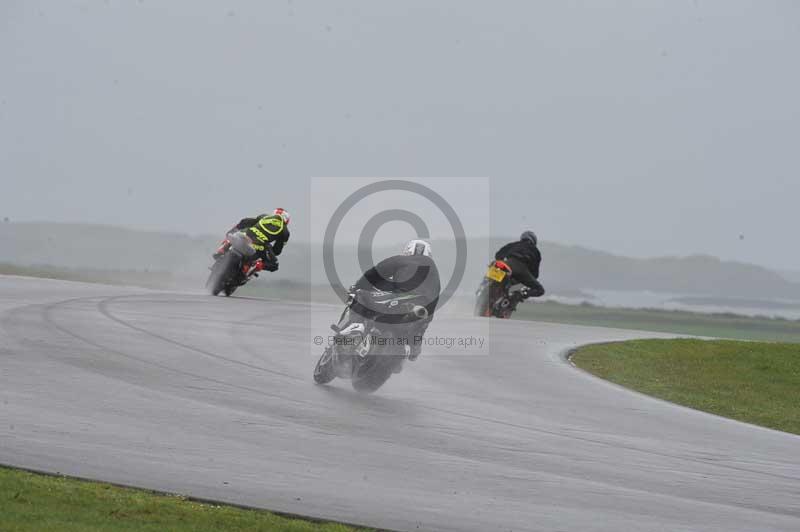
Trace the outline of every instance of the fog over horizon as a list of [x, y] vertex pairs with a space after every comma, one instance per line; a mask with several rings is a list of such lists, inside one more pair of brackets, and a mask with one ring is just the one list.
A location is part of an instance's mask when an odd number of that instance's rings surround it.
[[319, 176], [432, 177], [489, 177], [492, 193], [476, 200], [473, 187], [458, 187], [453, 180], [427, 180], [455, 204], [469, 205], [468, 215], [480, 221], [468, 236], [508, 236], [532, 227], [545, 240], [635, 257], [707, 255], [785, 270], [800, 270], [800, 249], [788, 244], [800, 195], [800, 71], [796, 67], [800, 38], [800, 4], [791, 1], [497, 2], [456, 1], [376, 3], [361, 1], [200, 2], [38, 1], [2, 2], [0, 13], [0, 220], [98, 223], [193, 234], [220, 234], [241, 217], [282, 205], [291, 211], [297, 240], [309, 240], [319, 202], [312, 179]]

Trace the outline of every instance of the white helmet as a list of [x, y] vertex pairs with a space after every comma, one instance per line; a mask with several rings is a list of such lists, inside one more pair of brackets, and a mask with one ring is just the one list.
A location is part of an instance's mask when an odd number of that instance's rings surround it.
[[431, 246], [427, 241], [417, 239], [409, 241], [405, 246], [401, 254], [405, 256], [417, 255], [421, 255], [431, 257], [432, 253], [431, 250]]

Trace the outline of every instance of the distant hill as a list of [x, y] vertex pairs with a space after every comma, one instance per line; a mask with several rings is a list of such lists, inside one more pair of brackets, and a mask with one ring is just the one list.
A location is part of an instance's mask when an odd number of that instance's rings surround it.
[[782, 277], [788, 281], [795, 283], [800, 283], [800, 271], [791, 271], [785, 270], [779, 272]]
[[756, 298], [800, 298], [800, 284], [792, 282], [775, 272], [763, 267], [744, 263], [724, 261], [714, 257], [703, 255], [684, 257], [666, 257], [647, 259], [636, 259], [618, 256], [578, 247], [544, 244], [543, 252], [548, 262], [548, 275], [556, 277], [558, 284], [575, 285], [585, 289], [628, 290], [646, 290], [658, 292], [711, 295], [721, 297]]
[[[9, 223], [0, 223], [0, 263], [30, 266], [51, 266], [61, 268], [120, 271], [155, 272], [169, 272], [180, 278], [190, 279], [189, 284], [197, 284], [207, 276], [212, 254], [220, 242], [222, 235], [214, 236], [210, 235], [192, 236], [178, 233], [145, 231], [119, 227], [87, 224]], [[305, 282], [309, 276], [307, 272], [308, 256], [307, 246], [288, 246], [282, 257], [284, 265], [289, 266], [269, 276], [273, 280], [288, 279]]]
[[178, 272], [191, 270], [191, 264], [201, 260], [204, 252], [216, 245], [213, 237], [192, 237], [183, 234], [141, 231], [118, 227], [85, 224], [3, 223], [0, 227], [0, 262], [28, 265], [47, 265], [70, 268], [85, 268], [119, 270], [141, 270]]
[[[672, 257], [637, 259], [618, 256], [585, 248], [545, 242], [541, 245], [544, 258], [541, 280], [551, 293], [573, 295], [581, 290], [649, 291], [704, 296], [768, 299], [800, 299], [800, 283], [792, 282], [776, 272], [754, 265], [724, 261], [708, 256]], [[168, 272], [190, 279], [205, 279], [211, 254], [218, 244], [219, 237], [143, 231], [101, 225], [29, 223], [0, 223], [0, 263], [81, 269]], [[324, 285], [327, 280], [322, 264], [320, 246], [294, 241], [289, 244], [281, 257], [281, 270], [264, 278], [269, 282], [289, 281]], [[468, 243], [467, 269], [458, 291], [468, 293], [475, 289], [494, 250], [510, 239], [470, 239]], [[337, 245], [334, 262], [344, 285], [351, 284], [360, 272], [355, 246]], [[449, 279], [455, 260], [455, 242], [434, 241], [432, 245], [444, 279]], [[375, 249], [376, 261], [397, 252], [397, 245]]]

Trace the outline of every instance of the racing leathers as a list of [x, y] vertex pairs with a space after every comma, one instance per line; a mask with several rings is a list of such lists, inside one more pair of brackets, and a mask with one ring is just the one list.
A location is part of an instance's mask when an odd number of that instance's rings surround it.
[[[244, 218], [228, 231], [228, 235], [237, 231], [242, 231], [249, 237], [256, 252], [256, 257], [262, 259], [265, 269], [275, 272], [278, 268], [278, 262], [276, 257], [282, 253], [284, 246], [289, 239], [290, 234], [287, 225], [280, 215], [270, 214], [263, 214], [255, 217]], [[223, 253], [228, 248], [224, 246], [215, 254], [215, 258]]]
[[515, 282], [523, 284], [527, 287], [525, 291], [525, 297], [540, 297], [545, 294], [545, 289], [538, 280], [542, 258], [538, 247], [532, 242], [528, 240], [522, 240], [509, 243], [500, 248], [495, 255], [495, 259], [505, 261], [512, 270], [512, 278]]
[[[408, 325], [410, 331], [408, 334], [409, 360], [416, 360], [420, 353], [425, 332], [433, 317], [441, 291], [439, 272], [435, 263], [430, 257], [422, 255], [397, 255], [386, 259], [366, 271], [360, 279], [351, 287], [352, 291], [360, 290], [388, 292], [399, 295], [408, 295], [409, 299], [426, 310], [424, 318], [415, 317]], [[366, 312], [375, 315], [381, 314], [381, 309], [356, 309], [360, 312]], [[385, 317], [389, 319], [391, 310], [387, 309]]]

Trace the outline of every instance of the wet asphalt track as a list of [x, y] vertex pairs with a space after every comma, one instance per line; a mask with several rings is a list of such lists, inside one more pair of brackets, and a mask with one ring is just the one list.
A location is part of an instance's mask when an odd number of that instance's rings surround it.
[[[356, 395], [345, 381], [319, 388], [310, 379], [317, 352], [310, 339], [324, 327], [320, 315], [334, 320], [339, 309], [296, 303], [235, 299], [0, 276], [0, 463], [98, 479], [294, 513], [398, 530], [695, 531], [800, 531], [800, 438], [707, 415], [632, 393], [584, 374], [561, 360], [560, 353], [578, 344], [643, 336], [625, 331], [521, 322], [493, 322], [491, 356], [423, 356], [373, 396]], [[472, 334], [478, 326], [472, 318], [444, 317], [430, 327], [433, 334]]]

